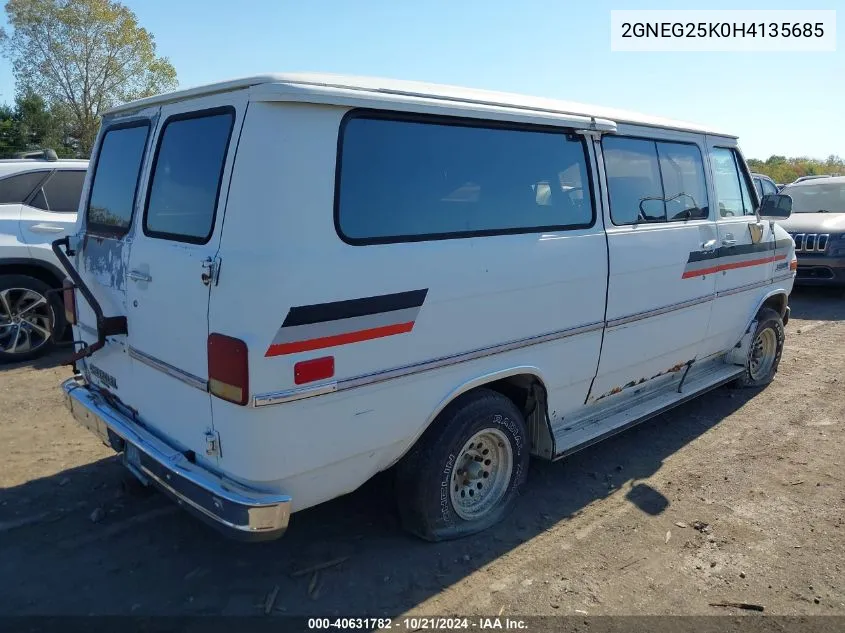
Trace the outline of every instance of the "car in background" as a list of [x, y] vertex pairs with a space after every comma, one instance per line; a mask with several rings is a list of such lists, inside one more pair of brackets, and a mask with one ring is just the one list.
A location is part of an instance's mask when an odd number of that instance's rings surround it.
[[778, 224], [790, 233], [795, 243], [795, 250], [798, 260], [796, 284], [813, 285], [845, 286], [845, 176], [807, 177], [784, 187], [781, 193], [793, 198], [792, 214], [787, 220], [779, 220]]
[[763, 196], [777, 194], [779, 190], [778, 185], [769, 177], [763, 174], [757, 173], [752, 173], [752, 179], [759, 198], [762, 199]]
[[832, 177], [831, 175], [824, 174], [820, 175], [810, 175], [802, 176], [798, 178], [789, 184], [796, 184], [798, 183], [816, 179], [828, 178]]
[[70, 233], [76, 223], [77, 211], [88, 164], [87, 160], [58, 159], [52, 150], [44, 150], [13, 159], [0, 160], [0, 363], [29, 360], [46, 353], [54, 346], [52, 332], [61, 333], [66, 329], [60, 296], [48, 290], [60, 288], [66, 274], [51, 248], [51, 242]]

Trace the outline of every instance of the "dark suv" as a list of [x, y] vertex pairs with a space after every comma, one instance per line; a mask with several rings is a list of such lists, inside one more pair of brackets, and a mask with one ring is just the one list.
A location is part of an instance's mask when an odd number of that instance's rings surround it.
[[845, 176], [804, 179], [786, 186], [780, 193], [791, 196], [793, 201], [792, 214], [789, 218], [778, 223], [793, 236], [798, 262], [796, 284], [845, 286]]

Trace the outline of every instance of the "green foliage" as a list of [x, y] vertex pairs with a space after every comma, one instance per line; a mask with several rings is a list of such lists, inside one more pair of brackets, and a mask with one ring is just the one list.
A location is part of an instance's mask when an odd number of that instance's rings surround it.
[[49, 107], [41, 97], [32, 93], [19, 94], [13, 108], [6, 105], [0, 106], [0, 158], [10, 157], [19, 152], [47, 148], [54, 149], [59, 157], [75, 157], [79, 154], [78, 143], [72, 138], [70, 119], [64, 107], [60, 104]]
[[763, 161], [756, 159], [749, 159], [747, 163], [752, 171], [767, 175], [777, 183], [787, 184], [802, 176], [827, 174], [834, 175], [845, 175], [845, 160], [836, 155], [831, 155], [824, 161], [804, 157], [790, 158], [783, 156], [774, 155]]
[[157, 56], [153, 35], [138, 24], [135, 14], [121, 3], [107, 0], [8, 0], [5, 6], [12, 34], [0, 33], [0, 43], [12, 63], [19, 93], [39, 95], [54, 112], [63, 111], [84, 156], [89, 154], [98, 130], [100, 117], [104, 111], [118, 104], [167, 91], [177, 86], [176, 71], [167, 58]]

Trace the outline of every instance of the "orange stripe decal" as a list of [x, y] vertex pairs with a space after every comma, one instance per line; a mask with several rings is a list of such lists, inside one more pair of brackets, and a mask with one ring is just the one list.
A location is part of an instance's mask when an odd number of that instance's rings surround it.
[[744, 261], [723, 264], [707, 268], [689, 271], [685, 271], [681, 277], [685, 279], [714, 273], [722, 271], [760, 265], [770, 263], [787, 258], [785, 254], [776, 256]]
[[410, 332], [413, 328], [415, 322], [411, 321], [341, 334], [308, 340], [270, 345], [264, 357], [283, 355], [316, 350], [401, 334]]

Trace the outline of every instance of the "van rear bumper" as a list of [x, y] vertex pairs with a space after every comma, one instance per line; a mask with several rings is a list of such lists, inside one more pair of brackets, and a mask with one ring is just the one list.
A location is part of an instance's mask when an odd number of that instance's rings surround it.
[[249, 541], [269, 540], [280, 537], [288, 526], [292, 501], [290, 496], [253, 490], [227, 480], [188, 460], [185, 454], [173, 448], [133, 421], [86, 384], [83, 378], [76, 376], [62, 383], [66, 404], [77, 422], [96, 435], [106, 444], [122, 455], [125, 465], [136, 477], [157, 487], [190, 512], [232, 538]]

